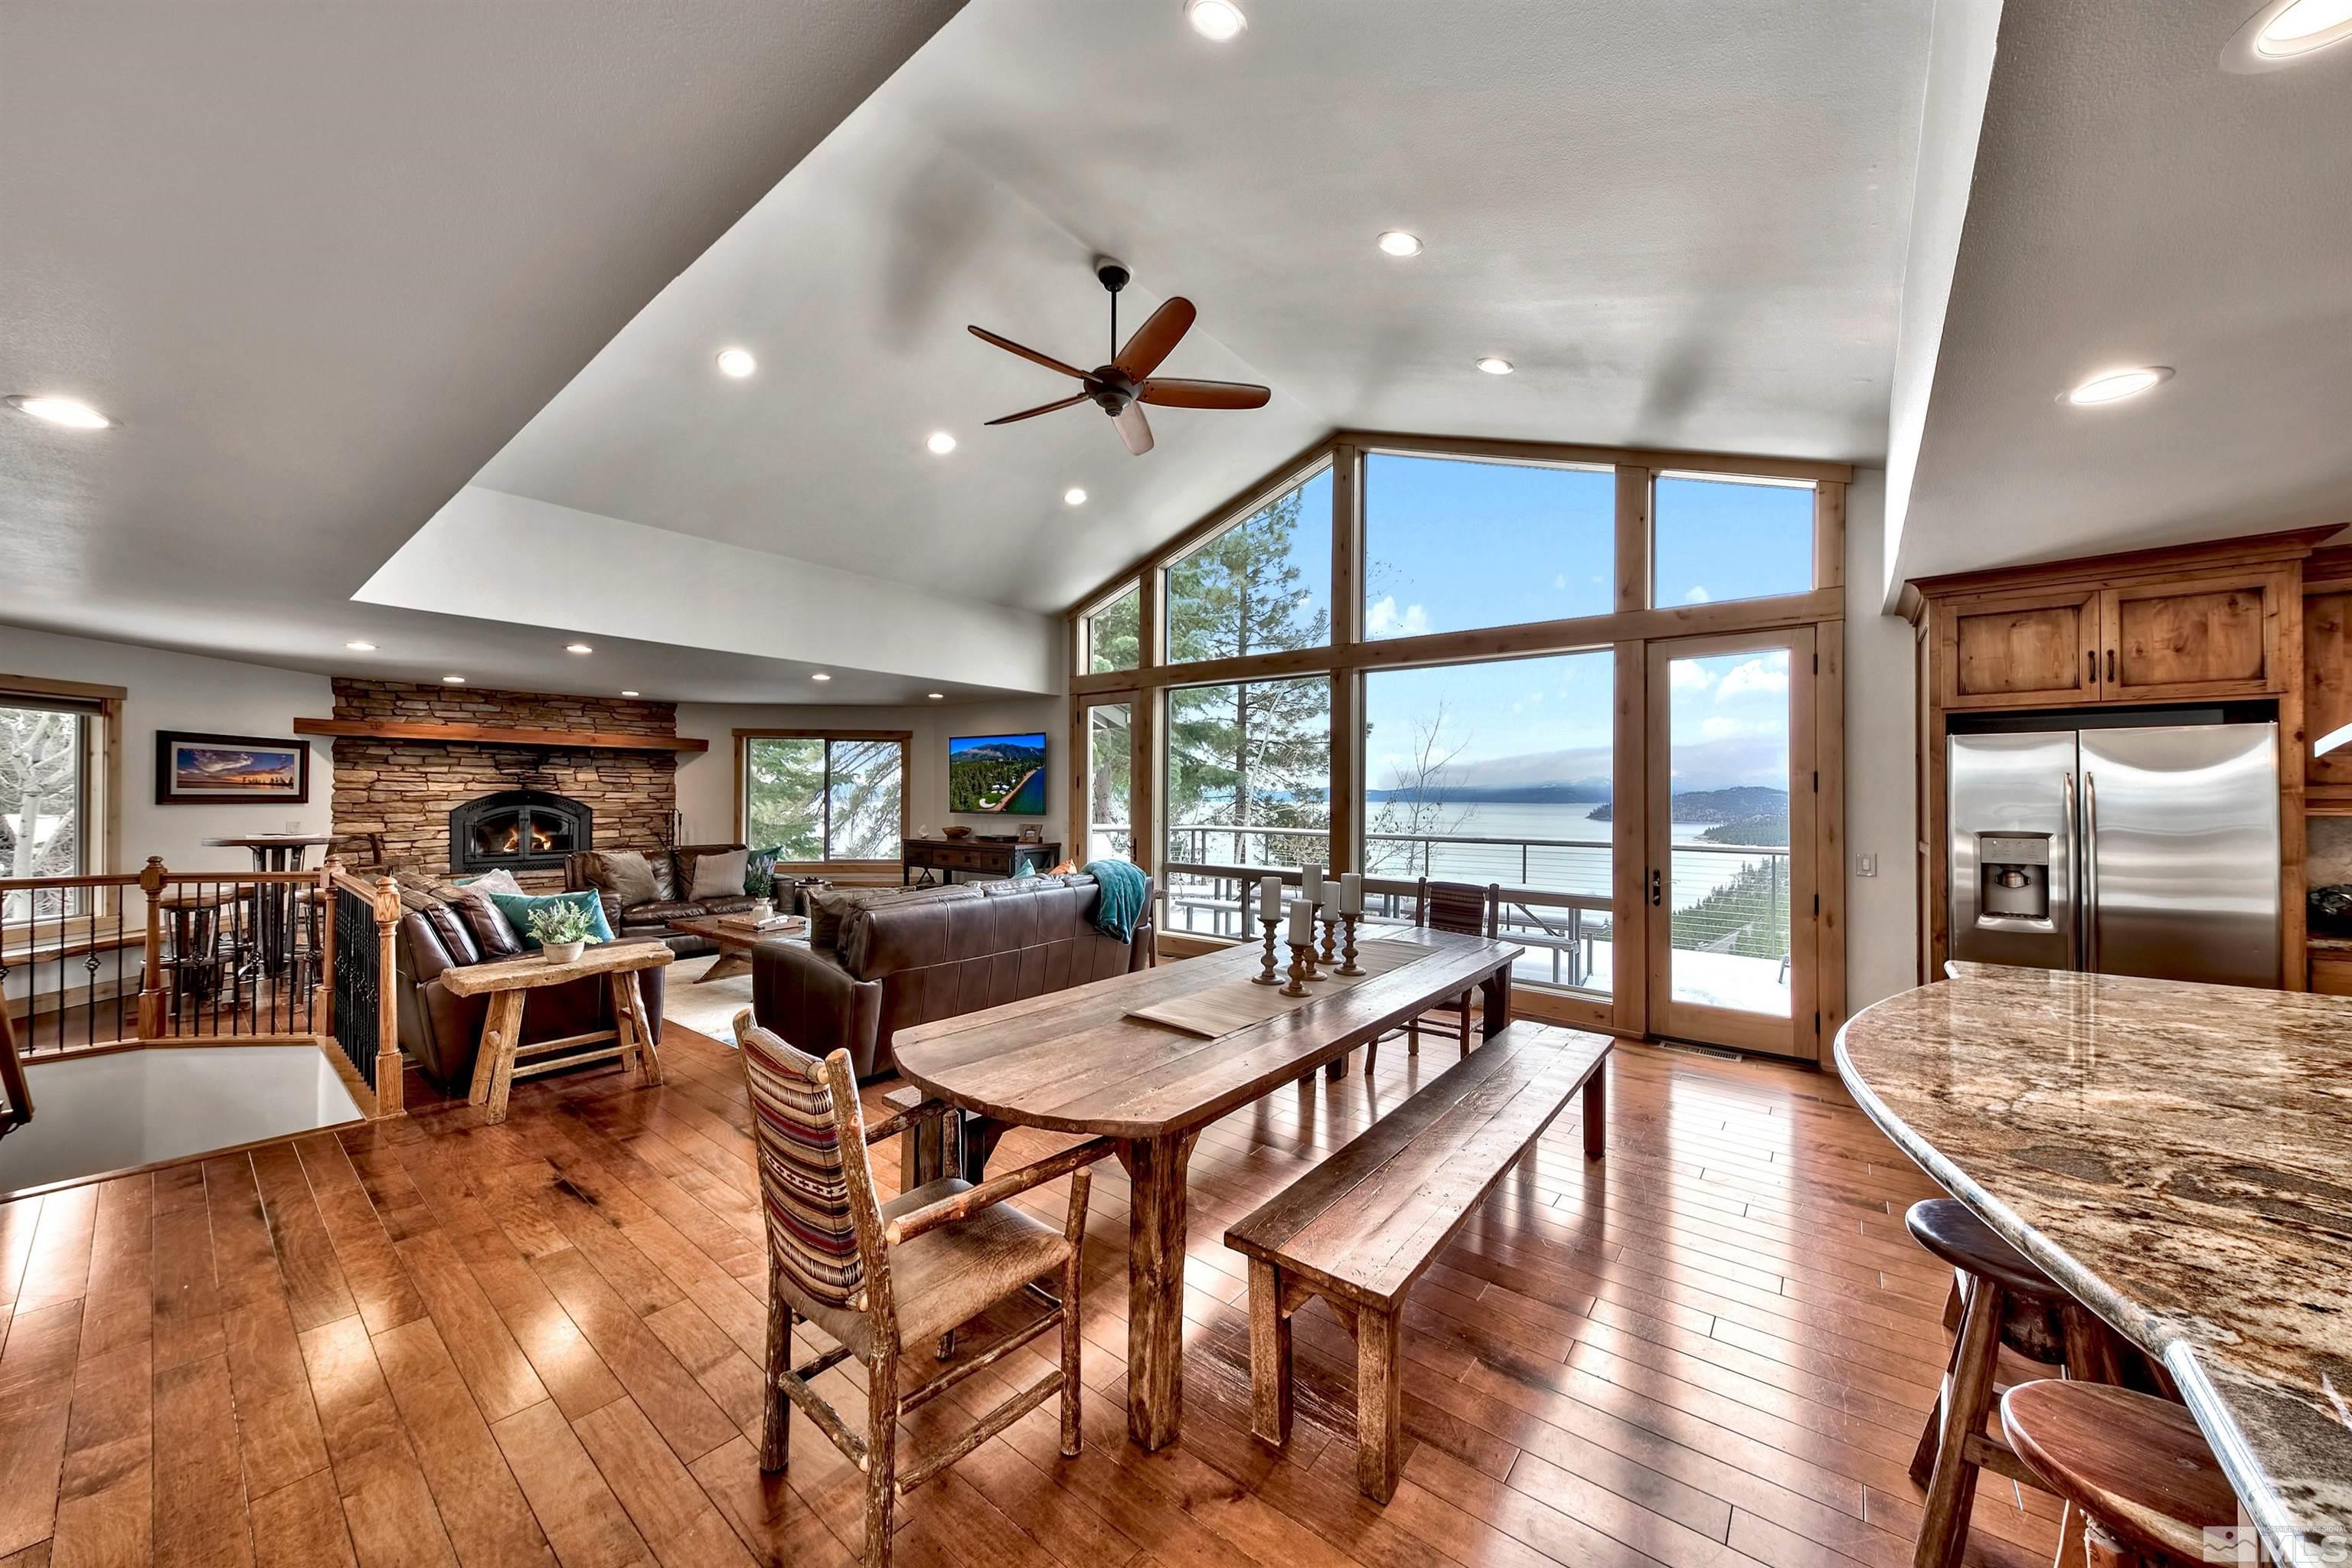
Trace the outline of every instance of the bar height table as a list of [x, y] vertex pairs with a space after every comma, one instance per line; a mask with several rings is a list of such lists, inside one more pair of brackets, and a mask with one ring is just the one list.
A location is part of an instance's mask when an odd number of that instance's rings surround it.
[[[284, 972], [291, 951], [293, 922], [293, 884], [266, 882], [256, 889], [257, 920], [262, 962], [265, 971], [274, 977]], [[256, 872], [278, 872], [304, 870], [309, 847], [331, 843], [331, 836], [278, 833], [207, 838], [202, 842], [208, 847], [245, 847], [250, 852]]]

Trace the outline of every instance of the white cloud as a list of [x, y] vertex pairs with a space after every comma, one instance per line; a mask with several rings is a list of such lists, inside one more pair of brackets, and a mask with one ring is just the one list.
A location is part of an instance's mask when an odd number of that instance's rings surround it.
[[1711, 601], [1711, 595], [1704, 585], [1694, 585], [1685, 596], [1685, 604], [1704, 604]]
[[1670, 683], [1673, 689], [1678, 691], [1704, 691], [1715, 685], [1717, 677], [1698, 661], [1691, 658], [1674, 661], [1670, 669]]
[[1430, 628], [1426, 609], [1420, 604], [1411, 604], [1400, 612], [1393, 595], [1386, 595], [1370, 606], [1367, 615], [1367, 632], [1370, 637], [1416, 636], [1427, 633]]
[[1555, 590], [1565, 590], [1567, 586], [1567, 580], [1565, 573], [1559, 573], [1555, 575], [1553, 585]]
[[1751, 694], [1783, 695], [1788, 688], [1785, 653], [1767, 658], [1751, 658], [1739, 664], [1725, 676], [1716, 696], [1719, 701]]

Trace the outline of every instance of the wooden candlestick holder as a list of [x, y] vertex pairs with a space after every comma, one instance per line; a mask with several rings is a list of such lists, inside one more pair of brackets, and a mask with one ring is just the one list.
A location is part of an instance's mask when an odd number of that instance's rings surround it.
[[1333, 972], [1343, 976], [1358, 976], [1365, 973], [1356, 963], [1359, 951], [1356, 941], [1357, 926], [1360, 915], [1343, 913], [1340, 918], [1343, 926], [1344, 935], [1340, 953], [1342, 963]]
[[1312, 978], [1321, 978], [1310, 973], [1311, 944], [1289, 943], [1291, 958], [1288, 972], [1288, 984], [1282, 988], [1279, 994], [1295, 997], [1309, 994], [1304, 981]]
[[1262, 973], [1252, 977], [1254, 983], [1267, 985], [1277, 985], [1281, 984], [1276, 958], [1276, 933], [1282, 922], [1278, 918], [1271, 918], [1261, 915], [1259, 919], [1264, 930], [1262, 964]]
[[1335, 917], [1319, 916], [1321, 930], [1320, 961], [1322, 964], [1336, 968], [1338, 960], [1335, 951], [1335, 942], [1338, 921]]

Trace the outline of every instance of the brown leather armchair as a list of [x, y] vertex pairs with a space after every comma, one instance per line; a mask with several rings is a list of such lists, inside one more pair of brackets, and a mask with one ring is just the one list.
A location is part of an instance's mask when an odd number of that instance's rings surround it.
[[1096, 930], [1093, 921], [1101, 892], [1092, 877], [1081, 874], [961, 886], [853, 911], [842, 921], [832, 949], [815, 945], [818, 923], [812, 921], [812, 946], [765, 942], [753, 953], [753, 1014], [759, 1025], [813, 1056], [845, 1049], [861, 1080], [896, 1070], [892, 1047], [895, 1031], [1129, 973], [1151, 963], [1153, 931], [1148, 913], [1128, 943]]
[[[457, 910], [420, 893], [407, 897], [400, 925], [396, 1006], [400, 1047], [443, 1092], [463, 1098], [467, 1092], [489, 996], [458, 997], [439, 982], [446, 969], [486, 961], [481, 943]], [[522, 1045], [614, 1027], [609, 986], [602, 976], [591, 976], [562, 984], [535, 988], [527, 994], [520, 1033]], [[649, 1031], [658, 1041], [664, 1007], [664, 968], [652, 968], [638, 974]], [[620, 942], [652, 940], [622, 936]]]

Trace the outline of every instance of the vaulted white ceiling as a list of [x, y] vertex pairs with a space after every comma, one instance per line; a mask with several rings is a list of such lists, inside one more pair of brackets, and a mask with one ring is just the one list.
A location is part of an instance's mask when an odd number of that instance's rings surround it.
[[[1054, 610], [1335, 425], [1873, 459], [1882, 453], [1931, 5], [1922, 3], [1766, 8], [1738, 2], [1633, 7], [1488, 0], [1475, 8], [1263, 0], [1241, 39], [1221, 47], [1192, 34], [1175, 5], [1011, 0], [969, 5], [723, 238], [659, 295], [480, 472], [480, 487], [851, 572], [1034, 610]], [[1159, 449], [1133, 459], [1091, 406], [991, 431], [982, 421], [1064, 395], [1066, 384], [966, 334], [972, 321], [1086, 366], [1108, 358], [1107, 301], [1091, 273], [1097, 252], [1134, 268], [1122, 322], [1181, 292], [1202, 310], [1168, 374], [1263, 381], [1276, 395], [1258, 414], [1151, 410]], [[751, 349], [761, 368], [746, 382], [718, 376], [712, 355], [729, 344]], [[1392, 226], [1420, 234], [1426, 252], [1401, 262], [1373, 246]], [[961, 443], [947, 459], [923, 449], [940, 428]], [[1510, 378], [1478, 374], [1481, 354], [1511, 358]]]

